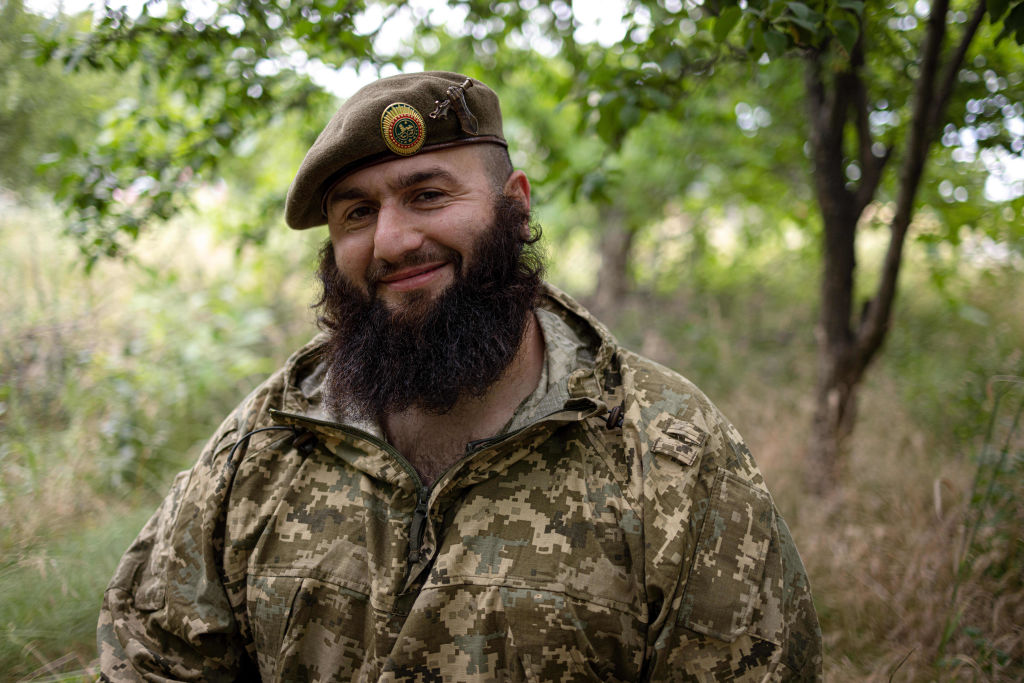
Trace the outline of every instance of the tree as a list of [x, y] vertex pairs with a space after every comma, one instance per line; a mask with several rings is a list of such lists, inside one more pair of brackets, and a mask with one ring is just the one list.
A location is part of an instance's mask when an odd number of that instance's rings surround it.
[[[836, 56], [823, 47], [807, 49], [805, 75], [815, 189], [824, 224], [819, 343], [819, 374], [811, 450], [812, 485], [823, 492], [834, 484], [843, 443], [853, 429], [858, 385], [882, 346], [892, 321], [897, 284], [909, 229], [920, 204], [918, 196], [928, 160], [944, 128], [979, 128], [977, 116], [968, 122], [964, 96], [982, 99], [984, 125], [999, 131], [989, 137], [1012, 149], [1013, 143], [1006, 121], [1020, 115], [986, 103], [993, 95], [1020, 102], [1024, 91], [1007, 85], [980, 92], [967, 59], [989, 9], [983, 1], [970, 6], [969, 15], [951, 8], [949, 0], [934, 0], [923, 19], [924, 26], [911, 37], [889, 32], [890, 45], [871, 44], [892, 15], [877, 14], [872, 7], [861, 17], [864, 26], [846, 59], [836, 64]], [[887, 252], [875, 287], [859, 312], [855, 310], [856, 236], [865, 210], [878, 198], [886, 170], [896, 165], [890, 189], [893, 205]], [[872, 114], [890, 109], [894, 103], [908, 120], [900, 140], [880, 126], [872, 126]], [[904, 81], [886, 82], [876, 76], [880, 68], [902, 67], [916, 72]], [[914, 13], [896, 16], [909, 30], [916, 22]], [[950, 109], [956, 99], [963, 109]], [[1018, 5], [1013, 12], [1019, 15], [1024, 5]]]
[[[46, 188], [56, 181], [55, 173], [38, 174], [37, 169], [46, 159], [76, 139], [83, 140], [94, 137], [99, 128], [98, 113], [109, 106], [117, 96], [116, 78], [102, 74], [86, 74], [72, 81], [63, 76], [61, 65], [38, 61], [36, 43], [31, 37], [36, 34], [52, 35], [75, 28], [88, 27], [88, 19], [82, 16], [45, 18], [26, 11], [21, 0], [12, 0], [0, 6], [0, 62], [3, 66], [3, 77], [0, 81], [0, 185], [17, 193]], [[68, 126], [73, 120], [78, 125]]]
[[[724, 63], [737, 58], [761, 62], [802, 60], [808, 116], [807, 138], [812, 164], [812, 181], [822, 220], [822, 274], [819, 337], [819, 376], [810, 450], [809, 482], [816, 491], [826, 492], [835, 485], [843, 447], [854, 425], [858, 386], [883, 344], [891, 321], [908, 231], [921, 205], [920, 192], [928, 158], [965, 150], [960, 140], [969, 136], [1000, 156], [1020, 155], [1024, 148], [1021, 44], [1024, 40], [1024, 2], [975, 0], [962, 6], [943, 0], [884, 6], [859, 0], [753, 2], [630, 3], [626, 30], [617, 50], [595, 59], [595, 51], [574, 41], [575, 22], [545, 25], [578, 74], [573, 94], [593, 104], [596, 131], [613, 148], [652, 110], [664, 109], [666, 99], [679, 102], [693, 76], [705, 76]], [[856, 244], [868, 208], [878, 201], [891, 202], [893, 209], [887, 223], [890, 244], [877, 282], [858, 312]], [[470, 20], [485, 25], [494, 7], [470, 2]], [[524, 21], [504, 19], [502, 39], [513, 37]], [[1019, 223], [1019, 211], [1000, 226], [1004, 233]], [[553, 2], [553, 15], [559, 18], [561, 3]], [[953, 139], [936, 150], [940, 136]]]
[[[88, 268], [100, 258], [120, 256], [145, 227], [179, 214], [187, 205], [198, 182], [210, 182], [259, 135], [295, 117], [322, 115], [332, 98], [311, 79], [305, 67], [310, 61], [303, 49], [338, 65], [386, 62], [373, 51], [374, 30], [360, 32], [354, 23], [363, 5], [355, 2], [337, 13], [309, 0], [282, 5], [245, 0], [206, 7], [210, 11], [200, 14], [183, 3], [144, 4], [136, 16], [121, 7], [106, 6], [90, 30], [73, 34], [38, 34], [39, 51], [73, 71], [117, 73], [138, 85], [134, 96], [123, 99], [103, 117], [103, 133], [87, 145], [68, 145], [52, 165], [61, 167], [61, 180], [57, 193], [69, 216], [68, 232], [77, 237]], [[306, 138], [311, 144], [316, 125], [308, 120]]]
[[[594, 132], [606, 147], [593, 168], [573, 168], [565, 145], [547, 148], [552, 174], [594, 195], [616, 179], [609, 172], [631, 131], [649, 123], [652, 114], [682, 116], [695, 83], [712, 81], [738, 62], [777, 79], [779, 65], [801, 65], [808, 117], [803, 134], [812, 164], [811, 182], [820, 212], [822, 264], [817, 405], [810, 454], [812, 485], [824, 493], [835, 483], [844, 442], [854, 425], [857, 388], [881, 348], [891, 321], [907, 236], [922, 206], [922, 194], [941, 198], [927, 209], [943, 216], [964, 185], [936, 193], [923, 184], [930, 163], [944, 174], [961, 175], [957, 164], [978, 170], [978, 146], [996, 162], [1024, 151], [1022, 61], [1018, 45], [1024, 41], [1024, 0], [974, 0], [962, 6], [950, 0], [883, 5], [862, 0], [673, 0], [628, 2], [621, 40], [609, 47], [577, 39], [582, 20], [564, 0], [466, 1], [449, 3], [462, 17], [461, 45], [489, 73], [510, 73], [531, 44], [542, 44], [564, 64], [550, 72], [546, 96], [570, 102], [577, 133]], [[392, 18], [412, 17], [420, 35], [436, 42], [451, 36], [447, 20], [412, 2], [328, 4], [325, 0], [301, 0], [282, 7], [253, 0], [223, 0], [202, 17], [173, 1], [159, 18], [145, 4], [139, 17], [109, 7], [91, 34], [70, 43], [50, 42], [46, 47], [73, 69], [88, 65], [131, 72], [141, 63], [156, 67], [138, 70], [149, 99], [112, 118], [110, 142], [77, 155], [82, 165], [65, 177], [66, 196], [90, 257], [118, 253], [125, 235], [135, 235], [144, 223], [176, 212], [192, 178], [215, 173], [222, 158], [236, 149], [238, 132], [258, 127], [285, 111], [305, 108], [317, 92], [293, 55], [333, 65], [399, 65], [416, 54], [410, 45], [384, 55], [377, 47]], [[857, 238], [880, 203], [890, 204], [889, 249], [876, 284], [858, 306]], [[1016, 215], [1003, 219], [979, 218], [972, 223], [1003, 238], [1020, 223]], [[130, 205], [118, 201], [115, 188], [134, 187], [136, 196]], [[955, 241], [960, 225], [947, 220], [952, 229], [939, 237]], [[607, 212], [606, 217], [624, 223], [628, 242], [626, 213]]]
[[[549, 209], [553, 203], [572, 205], [574, 228], [588, 231], [601, 259], [599, 285], [587, 304], [608, 322], [614, 322], [635, 290], [634, 246], [646, 231], [675, 213], [685, 204], [698, 210], [686, 229], [696, 250], [704, 254], [706, 226], [724, 213], [756, 207], [758, 231], [762, 237], [780, 226], [778, 197], [787, 197], [784, 212], [799, 215], [812, 196], [800, 186], [805, 174], [800, 117], [791, 114], [801, 106], [798, 86], [776, 63], [766, 68], [743, 61], [717, 63], [713, 78], [698, 78], [674, 99], [666, 93], [650, 93], [650, 112], [608, 93], [602, 97], [613, 103], [611, 113], [598, 120], [604, 137], [589, 130], [595, 113], [578, 89], [580, 64], [586, 63], [590, 74], [600, 69], [610, 77], [626, 69], [620, 62], [636, 56], [617, 46], [585, 44], [575, 46], [576, 56], [542, 55], [512, 34], [500, 37], [504, 45], [499, 51], [470, 33], [452, 37], [445, 25], [420, 24], [417, 54], [429, 54], [430, 68], [457, 70], [498, 86], [502, 94], [504, 115], [519, 165], [525, 168], [542, 196], [539, 205]], [[786, 114], [773, 119], [758, 103], [766, 90], [772, 92], [773, 108]], [[614, 121], [630, 120], [630, 127], [618, 128]]]

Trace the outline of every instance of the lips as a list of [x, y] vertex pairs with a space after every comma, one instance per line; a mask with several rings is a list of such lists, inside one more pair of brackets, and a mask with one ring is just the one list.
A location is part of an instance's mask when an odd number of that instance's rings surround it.
[[394, 291], [406, 291], [424, 286], [432, 282], [443, 273], [444, 268], [450, 264], [447, 260], [417, 265], [402, 269], [379, 279], [379, 283]]

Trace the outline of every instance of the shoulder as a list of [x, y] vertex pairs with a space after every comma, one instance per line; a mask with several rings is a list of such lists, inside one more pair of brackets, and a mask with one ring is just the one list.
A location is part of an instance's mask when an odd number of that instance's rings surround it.
[[621, 382], [622, 404], [625, 417], [624, 426], [635, 441], [639, 454], [647, 457], [646, 470], [671, 463], [687, 468], [697, 468], [707, 476], [721, 469], [759, 489], [764, 489], [764, 480], [740, 433], [698, 386], [681, 374], [637, 353], [619, 347], [616, 354]]
[[222, 508], [231, 496], [241, 469], [279, 468], [277, 454], [282, 445], [293, 441], [293, 428], [276, 424], [271, 414], [272, 409], [304, 412], [317, 405], [319, 400], [319, 385], [310, 388], [308, 380], [316, 374], [321, 343], [318, 337], [294, 353], [285, 364], [253, 389], [221, 423], [207, 442], [191, 469], [178, 476], [171, 496], [181, 502], [168, 508], [164, 515], [181, 517], [184, 509], [190, 519], [219, 519], [222, 515]]

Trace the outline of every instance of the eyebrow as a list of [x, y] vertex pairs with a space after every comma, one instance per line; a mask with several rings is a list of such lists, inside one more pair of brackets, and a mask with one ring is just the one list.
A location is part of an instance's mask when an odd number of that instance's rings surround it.
[[[448, 171], [440, 167], [433, 167], [398, 177], [395, 181], [389, 184], [389, 188], [393, 191], [400, 191], [433, 180], [440, 180], [444, 182], [455, 183], [455, 177]], [[326, 206], [341, 201], [365, 199], [369, 194], [369, 192], [357, 186], [345, 190], [332, 192], [327, 199]]]
[[446, 182], [454, 182], [455, 178], [450, 172], [440, 167], [434, 167], [399, 177], [395, 183], [389, 187], [393, 189], [398, 190], [406, 189], [425, 182], [433, 180], [440, 180]]

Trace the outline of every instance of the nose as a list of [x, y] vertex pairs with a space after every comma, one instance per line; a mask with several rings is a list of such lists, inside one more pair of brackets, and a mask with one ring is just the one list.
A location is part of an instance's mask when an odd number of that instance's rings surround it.
[[391, 203], [386, 203], [380, 207], [376, 222], [374, 237], [374, 258], [391, 263], [399, 263], [404, 255], [415, 251], [423, 245], [424, 237], [410, 213]]

